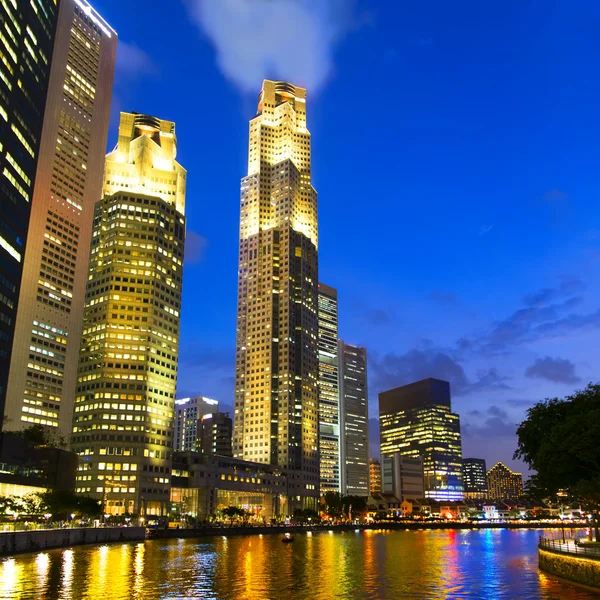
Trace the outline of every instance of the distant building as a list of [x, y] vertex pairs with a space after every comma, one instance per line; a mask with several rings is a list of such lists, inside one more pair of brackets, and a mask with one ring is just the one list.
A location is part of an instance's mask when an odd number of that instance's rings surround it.
[[379, 494], [382, 492], [382, 488], [381, 465], [379, 459], [374, 458], [370, 458], [369, 465], [369, 471], [370, 491], [371, 497], [375, 494]]
[[517, 498], [521, 496], [523, 492], [523, 480], [522, 473], [514, 472], [503, 464], [499, 462], [487, 472], [488, 497], [492, 499], [496, 499], [500, 500]]
[[482, 499], [487, 498], [488, 492], [486, 474], [486, 463], [484, 459], [472, 458], [465, 458], [463, 461], [463, 482], [465, 498], [474, 499]]
[[422, 500], [425, 496], [424, 482], [423, 459], [420, 457], [412, 458], [404, 456], [399, 452], [392, 454], [382, 455], [382, 489], [385, 494], [391, 494], [403, 501], [408, 499], [411, 500]]
[[197, 447], [197, 440], [199, 432], [198, 424], [204, 415], [218, 412], [218, 401], [202, 396], [196, 396], [196, 397], [180, 399], [175, 401], [175, 413], [174, 434], [173, 439], [175, 451], [196, 451]]
[[462, 453], [459, 415], [451, 412], [450, 387], [448, 382], [430, 378], [379, 394], [380, 434], [380, 445], [382, 457], [399, 452], [402, 456], [415, 458], [422, 455], [424, 472], [426, 498], [442, 502], [462, 500], [464, 495], [462, 480]]
[[340, 469], [340, 401], [339, 378], [338, 321], [338, 303], [336, 290], [319, 282], [318, 311], [319, 333], [318, 339], [319, 357], [319, 439], [320, 461], [320, 493], [341, 492]]
[[232, 457], [232, 442], [233, 422], [228, 413], [216, 412], [210, 414], [206, 414], [200, 419], [198, 441], [196, 444], [197, 450], [207, 454], [211, 454], [223, 456]]
[[346, 344], [340, 339], [339, 344], [340, 368], [340, 399], [342, 428], [341, 433], [341, 486], [343, 495], [354, 495], [367, 497], [369, 493], [369, 461], [368, 416], [367, 366], [366, 349]]

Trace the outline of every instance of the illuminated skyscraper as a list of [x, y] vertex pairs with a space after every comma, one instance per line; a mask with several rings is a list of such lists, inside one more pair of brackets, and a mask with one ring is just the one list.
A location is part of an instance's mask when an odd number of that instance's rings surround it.
[[285, 82], [265, 81], [259, 96], [257, 114], [250, 122], [248, 175], [241, 182], [241, 211], [238, 283], [236, 378], [233, 455], [237, 458], [283, 466], [293, 472], [288, 495], [290, 513], [297, 507], [315, 507], [319, 492], [318, 407], [318, 274], [317, 195], [311, 183], [311, 153], [310, 134], [306, 127], [306, 91]]
[[380, 434], [380, 447], [385, 466], [385, 455], [398, 453], [402, 456], [423, 458], [423, 466], [425, 485], [425, 496], [436, 501], [463, 500], [462, 468], [462, 452], [459, 415], [451, 412], [450, 387], [448, 382], [435, 379], [427, 379], [379, 394]]
[[49, 79], [58, 10], [55, 0], [37, 0], [30, 2], [12, 0], [0, 2], [0, 21], [2, 28], [0, 39], [0, 144], [0, 428], [3, 424], [9, 370], [30, 214]]
[[197, 451], [197, 442], [200, 432], [199, 424], [203, 416], [214, 412], [218, 412], [218, 401], [202, 396], [196, 396], [196, 397], [180, 399], [175, 401], [175, 417], [173, 443], [174, 450], [179, 451]]
[[503, 464], [499, 462], [487, 472], [487, 477], [488, 497], [492, 499], [504, 500], [511, 499], [517, 499], [523, 494], [523, 481], [522, 474], [518, 472], [514, 472]]
[[80, 456], [78, 490], [104, 500], [107, 513], [163, 514], [168, 511], [175, 395], [177, 371], [185, 223], [186, 172], [176, 160], [175, 123], [146, 115], [121, 113], [117, 148], [106, 157], [103, 199], [96, 204], [95, 210], [73, 426], [72, 447]]
[[31, 204], [32, 210], [23, 265], [23, 280], [20, 293], [6, 401], [7, 429], [20, 429], [27, 424], [36, 423], [56, 427], [68, 439], [71, 431], [91, 235], [95, 204], [101, 196], [103, 171], [109, 119], [117, 40], [116, 34], [85, 0], [61, 0], [37, 172]]
[[319, 434], [320, 456], [320, 493], [341, 492], [340, 469], [339, 374], [338, 341], [338, 311], [337, 290], [320, 283], [319, 288], [318, 312], [319, 324]]
[[379, 459], [374, 458], [370, 458], [369, 463], [369, 475], [370, 491], [370, 495], [379, 494], [382, 492], [382, 474], [381, 465]]
[[485, 499], [487, 496], [486, 461], [484, 459], [472, 458], [467, 458], [462, 460], [463, 468], [463, 482], [465, 498], [476, 499]]
[[345, 495], [369, 496], [369, 457], [368, 412], [367, 364], [366, 349], [347, 344], [340, 340], [339, 345], [340, 373], [340, 411], [341, 433], [341, 492]]

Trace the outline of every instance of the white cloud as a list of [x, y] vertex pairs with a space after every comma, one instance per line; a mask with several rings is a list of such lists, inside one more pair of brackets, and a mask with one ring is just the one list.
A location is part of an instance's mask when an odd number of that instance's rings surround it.
[[354, 0], [185, 0], [189, 7], [193, 19], [216, 48], [217, 62], [223, 74], [244, 92], [256, 93], [265, 78], [282, 79], [307, 88], [311, 94], [317, 93], [327, 80], [333, 69], [333, 53], [335, 45], [349, 28]]
[[118, 42], [116, 68], [117, 73], [129, 77], [147, 74], [155, 74], [158, 70], [151, 57], [143, 50], [136, 45], [121, 41]]

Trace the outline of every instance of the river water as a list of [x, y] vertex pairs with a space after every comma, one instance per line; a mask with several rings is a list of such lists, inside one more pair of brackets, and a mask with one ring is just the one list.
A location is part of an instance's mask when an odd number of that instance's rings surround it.
[[85, 546], [0, 559], [0, 598], [45, 600], [176, 599], [255, 600], [402, 599], [555, 599], [584, 600], [600, 597], [540, 573], [537, 566], [537, 542], [540, 530], [499, 530], [463, 531], [445, 530], [441, 531], [369, 531], [361, 532], [297, 534], [293, 543], [282, 544], [280, 535], [206, 538], [198, 540], [155, 540], [137, 543]]

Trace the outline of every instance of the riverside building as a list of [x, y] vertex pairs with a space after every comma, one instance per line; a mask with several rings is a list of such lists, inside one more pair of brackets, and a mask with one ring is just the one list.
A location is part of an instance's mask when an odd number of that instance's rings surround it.
[[73, 427], [72, 447], [79, 455], [78, 490], [103, 500], [106, 513], [167, 514], [169, 503], [173, 427], [177, 373], [185, 226], [186, 170], [176, 161], [177, 143], [174, 123], [143, 114], [121, 113], [117, 148], [106, 157], [104, 196], [95, 206], [94, 221]]
[[385, 392], [379, 394], [380, 431], [382, 461], [385, 466], [385, 455], [399, 454], [408, 457], [423, 457], [425, 498], [441, 502], [462, 500], [464, 496], [462, 477], [462, 451], [459, 415], [451, 412], [450, 387], [448, 382], [430, 378]]
[[487, 472], [486, 480], [487, 478], [488, 498], [498, 500], [517, 499], [523, 494], [523, 479], [521, 473], [513, 471], [503, 464], [499, 462]]
[[199, 434], [199, 424], [203, 416], [211, 413], [218, 412], [218, 401], [213, 399], [201, 396], [197, 396], [190, 398], [178, 399], [175, 403], [175, 419], [174, 434], [173, 438], [174, 442], [174, 450], [179, 451], [195, 451], [200, 449], [196, 447]]
[[487, 498], [488, 492], [486, 474], [486, 463], [484, 459], [472, 458], [465, 458], [463, 461], [463, 481], [465, 498], [474, 499], [483, 499]]
[[240, 229], [233, 454], [235, 458], [282, 467], [288, 470], [290, 482], [288, 489], [289, 515], [296, 508], [316, 508], [319, 494], [319, 438], [318, 273], [317, 194], [311, 183], [311, 141], [306, 122], [306, 90], [286, 82], [265, 80], [258, 98], [257, 115], [250, 121], [248, 175], [241, 181]]
[[[16, 321], [6, 400], [7, 429], [19, 429], [34, 423], [56, 428], [67, 440], [70, 436], [76, 385], [94, 207], [101, 194], [117, 42], [116, 33], [85, 0], [60, 0], [55, 42], [52, 54], [36, 60], [40, 64], [52, 62], [37, 172], [31, 202], [31, 213], [23, 262], [23, 274]], [[24, 28], [21, 36], [35, 47], [35, 40]], [[45, 12], [38, 3], [37, 17], [41, 18]], [[27, 124], [35, 113], [31, 110], [26, 119]], [[55, 10], [55, 2], [43, 3], [52, 5], [49, 10]]]

